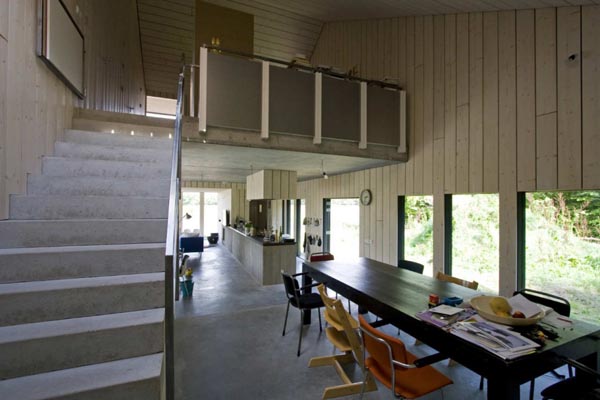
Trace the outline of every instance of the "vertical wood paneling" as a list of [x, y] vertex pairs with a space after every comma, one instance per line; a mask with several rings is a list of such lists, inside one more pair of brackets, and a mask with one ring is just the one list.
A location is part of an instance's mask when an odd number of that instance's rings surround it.
[[600, 40], [600, 6], [583, 7], [582, 24], [582, 55], [583, 59], [582, 72], [582, 145], [583, 149], [582, 158], [583, 169], [582, 173], [583, 187], [588, 189], [600, 187], [600, 131]]
[[487, 193], [494, 193], [498, 192], [498, 102], [498, 13], [494, 12], [484, 14], [483, 24], [484, 50], [483, 71], [485, 78], [483, 84], [483, 191]]
[[382, 258], [383, 262], [390, 263], [389, 244], [388, 240], [389, 236], [390, 223], [395, 222], [390, 220], [391, 215], [390, 210], [391, 184], [390, 186], [390, 166], [385, 167], [381, 168], [382, 172], [382, 202], [381, 215], [382, 227], [381, 238]]
[[407, 116], [409, 119], [409, 134], [408, 147], [409, 159], [406, 165], [405, 172], [405, 193], [410, 194], [414, 193], [414, 173], [415, 165], [414, 161], [415, 155], [415, 123], [416, 115], [415, 111], [416, 97], [414, 92], [415, 88], [415, 73], [414, 69], [415, 63], [415, 21], [414, 17], [406, 17], [406, 45], [407, 49], [406, 62], [407, 84]]
[[389, 263], [396, 266], [397, 256], [397, 229], [398, 225], [397, 205], [398, 181], [398, 175], [399, 165], [395, 164], [390, 167], [390, 181], [389, 204], [389, 219], [384, 214], [384, 219], [389, 220], [387, 238], [387, 242], [389, 250]]
[[535, 46], [536, 64], [536, 151], [537, 173], [537, 190], [551, 190], [557, 188], [557, 107], [556, 40], [556, 9], [552, 8], [535, 10], [535, 32], [536, 42]]
[[444, 16], [436, 16], [434, 20], [434, 76], [433, 81], [434, 85], [433, 118], [433, 186], [429, 193], [444, 193], [445, 161], [445, 79], [445, 37], [445, 20]]
[[518, 10], [516, 14], [516, 34], [517, 46], [516, 63], [517, 73], [516, 77], [517, 85], [517, 181], [518, 191], [531, 191], [536, 189], [536, 158], [532, 156], [536, 151], [536, 117], [535, 106], [536, 102], [535, 79], [536, 64], [535, 57], [535, 14], [533, 10]]
[[424, 68], [423, 64], [424, 58], [424, 24], [423, 17], [415, 17], [415, 62], [414, 75], [415, 84], [414, 89], [415, 121], [415, 131], [414, 140], [415, 152], [413, 158], [414, 173], [413, 190], [415, 194], [421, 194], [423, 190], [423, 182], [424, 170], [423, 166], [424, 150], [424, 146], [423, 142], [424, 136]]
[[445, 65], [444, 78], [445, 82], [444, 121], [445, 152], [444, 156], [445, 164], [444, 170], [445, 174], [444, 179], [444, 188], [446, 193], [453, 193], [456, 189], [456, 104], [457, 106], [456, 97], [456, 15], [447, 15], [445, 18], [445, 44], [444, 49]]
[[557, 94], [558, 102], [557, 129], [558, 187], [565, 189], [581, 189], [581, 157], [582, 153], [581, 142], [581, 30], [580, 22], [581, 20], [580, 7], [563, 7], [557, 9]]
[[516, 282], [517, 238], [517, 231], [516, 227], [517, 215], [516, 193], [517, 185], [517, 143], [516, 132], [517, 128], [516, 57], [515, 12], [510, 11], [499, 13], [498, 21], [499, 31], [499, 69], [498, 73], [499, 83], [499, 140], [500, 146], [499, 163], [500, 239], [499, 248], [500, 282], [499, 286], [501, 294], [508, 295], [514, 290]]
[[469, 14], [461, 14], [457, 16], [456, 53], [457, 76], [456, 80], [457, 91], [456, 132], [456, 193], [468, 193], [469, 189], [469, 92]]
[[423, 105], [423, 179], [422, 194], [432, 193], [433, 187], [433, 163], [434, 115], [434, 36], [433, 17], [424, 17], [424, 39], [423, 66], [424, 82]]
[[469, 16], [469, 124], [469, 191], [472, 193], [480, 193], [483, 189], [483, 82], [483, 19], [481, 13], [471, 13]]

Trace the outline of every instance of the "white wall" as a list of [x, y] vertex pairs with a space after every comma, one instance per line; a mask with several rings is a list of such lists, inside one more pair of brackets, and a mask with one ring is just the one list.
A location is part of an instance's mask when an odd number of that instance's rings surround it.
[[516, 199], [518, 191], [586, 189], [600, 189], [600, 61], [600, 6], [586, 6], [422, 17], [405, 17], [381, 20], [326, 23], [315, 50], [312, 63], [338, 66], [346, 70], [356, 65], [362, 77], [381, 79], [387, 76], [396, 78], [408, 95], [409, 159], [407, 163], [306, 182], [299, 183], [298, 193], [307, 193], [307, 216], [322, 216], [322, 197], [357, 197], [361, 189], [370, 188], [375, 196], [371, 206], [361, 208], [361, 255], [395, 264], [397, 252], [397, 218], [396, 199], [398, 195], [434, 195], [434, 270], [443, 269], [443, 194], [448, 193], [500, 193], [500, 293], [511, 294], [516, 284]]

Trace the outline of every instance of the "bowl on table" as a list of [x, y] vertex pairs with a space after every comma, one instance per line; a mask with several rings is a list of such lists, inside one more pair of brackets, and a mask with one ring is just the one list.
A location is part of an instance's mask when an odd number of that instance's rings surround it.
[[511, 326], [525, 326], [537, 324], [543, 318], [545, 314], [543, 310], [539, 313], [529, 318], [516, 318], [497, 315], [493, 312], [490, 306], [490, 301], [498, 296], [479, 296], [471, 299], [470, 302], [472, 307], [484, 318], [493, 322]]

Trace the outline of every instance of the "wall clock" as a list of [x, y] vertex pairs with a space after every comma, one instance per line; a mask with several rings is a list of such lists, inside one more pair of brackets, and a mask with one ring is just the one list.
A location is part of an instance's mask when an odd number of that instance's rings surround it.
[[365, 189], [361, 191], [360, 198], [361, 204], [365, 205], [365, 206], [370, 204], [372, 200], [372, 194], [370, 190], [369, 189]]

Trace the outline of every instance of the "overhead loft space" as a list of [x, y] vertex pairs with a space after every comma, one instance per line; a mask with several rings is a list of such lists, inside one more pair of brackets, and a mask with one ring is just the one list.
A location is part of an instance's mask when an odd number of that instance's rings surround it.
[[[406, 161], [406, 94], [396, 85], [386, 82], [367, 80], [336, 72], [326, 67], [315, 68], [305, 65], [280, 61], [262, 57], [236, 54], [219, 49], [202, 47], [200, 51], [199, 86], [184, 109], [191, 115], [198, 115], [198, 136], [189, 133], [190, 140], [198, 140], [204, 143], [368, 158], [399, 162]], [[188, 123], [184, 125], [184, 135], [191, 128]]]
[[[235, 182], [242, 183], [246, 182], [246, 177], [254, 172], [264, 169], [291, 169], [297, 171], [298, 182], [321, 177], [325, 171], [331, 176], [364, 169], [384, 166], [395, 162], [381, 159], [358, 157], [310, 152], [292, 151], [243, 146], [229, 146], [203, 142], [199, 137], [197, 129], [198, 120], [190, 117], [184, 119], [183, 136], [182, 179], [190, 181]], [[109, 134], [143, 136], [150, 140], [173, 137], [173, 120], [139, 115], [82, 109], [74, 109], [73, 129], [79, 130], [103, 132]]]

